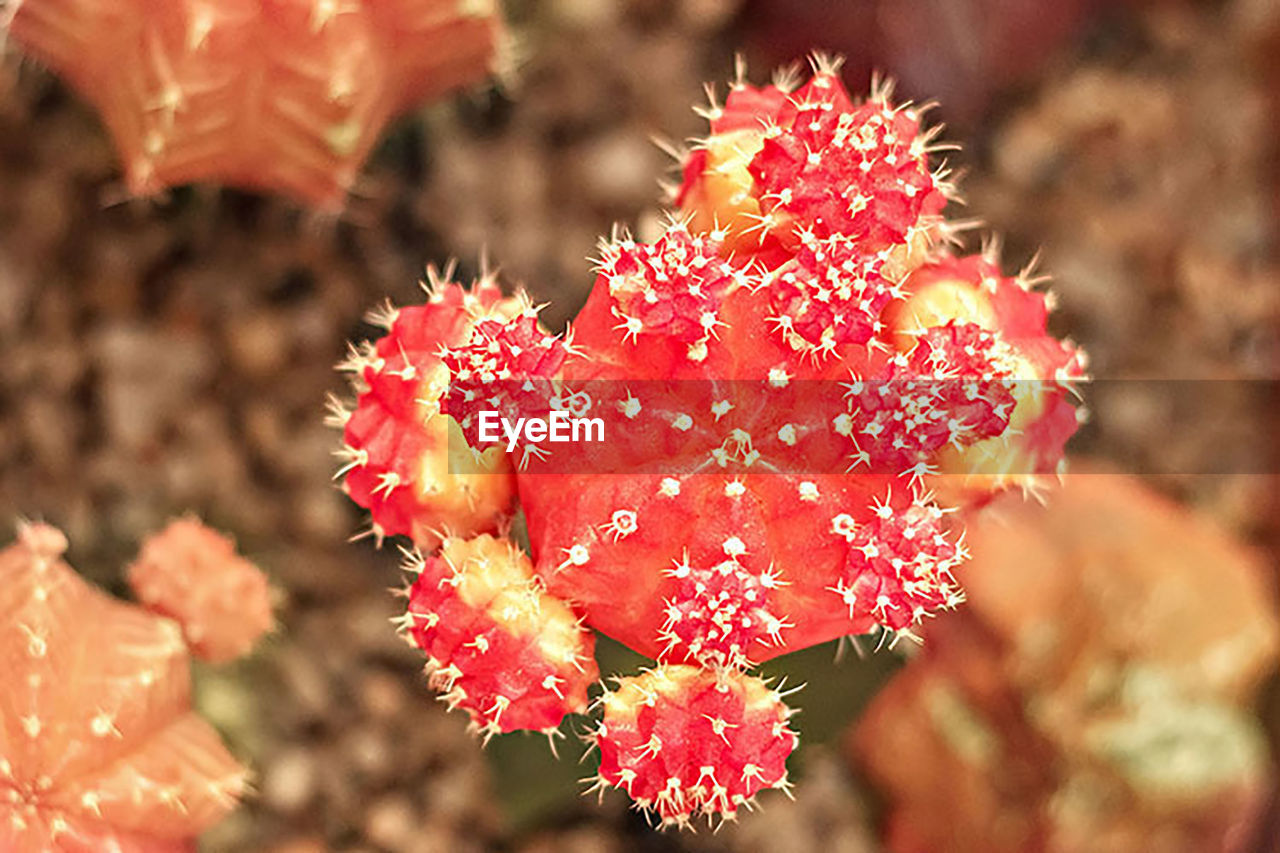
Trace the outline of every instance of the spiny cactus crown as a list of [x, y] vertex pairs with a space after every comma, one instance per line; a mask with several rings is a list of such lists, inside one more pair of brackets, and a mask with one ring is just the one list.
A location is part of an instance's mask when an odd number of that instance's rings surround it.
[[[356, 405], [337, 413], [345, 434], [343, 487], [371, 516], [375, 535], [409, 535], [418, 550], [403, 628], [427, 655], [433, 683], [487, 735], [517, 728], [554, 729], [565, 714], [588, 712], [587, 685], [596, 678], [588, 627], [605, 633], [658, 662], [653, 670], [621, 680], [596, 703], [604, 718], [590, 738], [602, 755], [597, 785], [620, 787], [663, 821], [684, 825], [697, 815], [729, 817], [763, 788], [786, 786], [785, 758], [796, 743], [782, 699], [746, 671], [765, 659], [843, 636], [878, 630], [909, 636], [922, 620], [963, 600], [955, 574], [966, 558], [958, 517], [996, 491], [1056, 470], [1078, 417], [1070, 395], [1084, 368], [1080, 352], [1046, 333], [1048, 300], [1026, 273], [1007, 277], [993, 253], [957, 257], [943, 206], [956, 195], [917, 108], [892, 103], [887, 85], [856, 103], [838, 80], [838, 63], [819, 58], [804, 86], [785, 76], [762, 88], [736, 81], [725, 101], [705, 109], [710, 133], [683, 157], [677, 209], [653, 241], [618, 231], [601, 243], [590, 297], [564, 336], [541, 329], [528, 297], [501, 297], [487, 276], [469, 290], [439, 278], [426, 305], [389, 312], [386, 337], [355, 352]], [[563, 410], [600, 419], [606, 440], [597, 444], [487, 443], [474, 420], [484, 407], [514, 419]], [[500, 542], [518, 505], [527, 528], [529, 555]]]

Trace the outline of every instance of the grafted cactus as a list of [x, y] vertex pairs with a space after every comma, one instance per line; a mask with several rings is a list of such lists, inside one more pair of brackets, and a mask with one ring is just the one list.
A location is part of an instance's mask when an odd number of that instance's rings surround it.
[[[0, 552], [0, 654], [6, 685], [0, 693], [0, 849], [22, 853], [50, 850], [187, 851], [197, 835], [229, 812], [246, 787], [247, 772], [226, 750], [213, 728], [192, 709], [188, 648], [179, 623], [110, 597], [88, 584], [60, 558], [68, 544], [61, 532], [45, 524], [21, 526], [17, 542]], [[218, 584], [218, 566], [210, 564], [208, 574]]]
[[[526, 525], [535, 593], [561, 623], [566, 612], [656, 661], [654, 670], [623, 680], [601, 699], [599, 784], [620, 786], [665, 823], [687, 824], [696, 815], [730, 817], [760, 789], [786, 785], [785, 757], [796, 744], [781, 697], [746, 672], [765, 659], [844, 636], [878, 630], [908, 635], [920, 621], [964, 598], [952, 571], [966, 559], [958, 511], [1056, 470], [1078, 417], [1069, 394], [1084, 369], [1080, 352], [1046, 333], [1049, 301], [1026, 275], [1004, 276], [994, 256], [956, 257], [941, 209], [955, 191], [928, 161], [932, 147], [917, 110], [890, 102], [887, 86], [856, 103], [837, 79], [838, 64], [819, 59], [803, 87], [784, 79], [760, 89], [737, 81], [724, 105], [709, 108], [710, 134], [685, 160], [677, 210], [652, 242], [619, 231], [600, 245], [595, 287], [563, 337], [541, 329], [526, 297], [499, 299], [487, 277], [466, 293], [454, 282], [432, 281], [428, 306], [396, 313], [389, 335], [359, 351], [356, 408], [336, 414], [346, 426], [345, 488], [372, 516], [374, 533], [406, 533], [428, 553], [448, 530], [462, 537], [505, 529], [513, 487]], [[470, 669], [501, 669], [510, 695], [537, 693], [506, 651], [483, 662], [473, 647], [455, 668], [434, 637], [419, 636], [413, 601], [458, 597], [468, 573], [434, 563], [459, 546], [448, 540], [441, 557], [426, 557], [405, 622], [447, 690]], [[387, 382], [413, 402], [400, 428], [416, 433], [443, 419], [450, 443], [385, 441], [385, 450], [366, 452], [388, 407], [376, 389]], [[602, 439], [557, 444], [549, 433], [555, 417], [598, 422]], [[487, 605], [465, 601], [453, 627], [431, 616], [437, 635], [487, 625]], [[391, 502], [407, 472], [448, 468], [427, 502], [418, 486]], [[539, 428], [485, 434], [486, 415], [516, 425], [546, 419]], [[487, 710], [468, 706], [484, 730], [496, 728]], [[493, 542], [481, 537], [466, 547], [489, 553]], [[564, 702], [559, 713], [582, 711], [581, 703]], [[560, 722], [537, 714], [536, 729]]]

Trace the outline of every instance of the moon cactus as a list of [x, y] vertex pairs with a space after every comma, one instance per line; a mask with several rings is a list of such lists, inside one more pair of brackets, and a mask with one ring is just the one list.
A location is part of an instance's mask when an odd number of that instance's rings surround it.
[[[489, 558], [558, 625], [576, 619], [656, 661], [654, 668], [603, 692], [598, 785], [620, 787], [664, 822], [685, 825], [694, 817], [730, 817], [761, 789], [786, 786], [785, 759], [796, 743], [782, 699], [748, 672], [763, 660], [844, 636], [879, 630], [901, 635], [964, 598], [954, 573], [967, 557], [958, 511], [1056, 470], [1077, 421], [1072, 384], [1083, 378], [1083, 355], [1045, 330], [1050, 302], [1026, 274], [1005, 276], [993, 255], [956, 256], [942, 207], [954, 195], [917, 108], [893, 103], [885, 85], [856, 102], [837, 78], [838, 63], [818, 59], [806, 83], [784, 78], [760, 89], [737, 81], [724, 104], [709, 107], [710, 134], [686, 157], [675, 211], [656, 239], [644, 242], [620, 231], [601, 243], [594, 288], [563, 336], [542, 329], [527, 296], [501, 297], [488, 277], [470, 289], [435, 275], [427, 304], [386, 312], [388, 335], [355, 351], [355, 408], [337, 407], [335, 421], [344, 427], [343, 488], [371, 513], [375, 535], [408, 535], [422, 553], [405, 623], [410, 639], [428, 654], [434, 681], [486, 731], [506, 730], [516, 703], [537, 696], [533, 728], [559, 724], [533, 680], [549, 670], [494, 641], [484, 648], [441, 640], [453, 632], [487, 636], [501, 585], [469, 598], [470, 574], [451, 554], [501, 552]], [[603, 440], [562, 445], [552, 436], [557, 417], [599, 421]], [[516, 507], [523, 513], [529, 555], [508, 554], [487, 537], [508, 530]], [[455, 687], [471, 671], [487, 673], [484, 702], [458, 701]], [[556, 708], [558, 716], [588, 711], [580, 680], [585, 664]], [[481, 428], [487, 416], [523, 426], [496, 441]], [[423, 635], [415, 608], [430, 600], [431, 635]], [[507, 702], [501, 721], [492, 712], [493, 694]], [[578, 662], [590, 644], [576, 638], [571, 644]], [[529, 627], [521, 648], [537, 647]]]

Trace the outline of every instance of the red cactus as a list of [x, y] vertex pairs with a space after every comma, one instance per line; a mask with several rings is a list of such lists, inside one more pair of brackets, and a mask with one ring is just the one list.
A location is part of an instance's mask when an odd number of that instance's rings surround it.
[[175, 619], [182, 627], [185, 638], [195, 656], [213, 663], [229, 662], [247, 653], [274, 624], [269, 584], [264, 574], [251, 563], [237, 555], [232, 541], [191, 518], [177, 520], [145, 541], [135, 562], [128, 568], [128, 580], [140, 602], [155, 613]]
[[370, 531], [379, 541], [386, 535], [406, 535], [428, 548], [435, 548], [446, 531], [461, 535], [491, 531], [509, 508], [515, 491], [510, 465], [500, 451], [467, 452], [456, 421], [441, 410], [441, 399], [448, 388], [449, 372], [441, 358], [441, 348], [461, 346], [469, 340], [478, 321], [520, 312], [516, 301], [503, 299], [496, 285], [486, 279], [476, 283], [469, 292], [431, 273], [431, 297], [427, 305], [371, 313], [370, 320], [386, 327], [388, 334], [376, 344], [355, 349], [342, 367], [350, 372], [359, 397], [353, 412], [333, 402], [333, 422], [343, 428], [343, 490], [373, 515]]
[[942, 170], [931, 172], [927, 163], [933, 132], [921, 132], [920, 110], [890, 104], [891, 87], [877, 84], [867, 102], [855, 105], [837, 76], [842, 61], [818, 58], [812, 78], [798, 89], [787, 76], [760, 90], [740, 79], [735, 83], [723, 108], [712, 104], [709, 136], [684, 163], [683, 182], [674, 200], [704, 228], [716, 221], [729, 232], [731, 248], [773, 260], [787, 258], [776, 251], [779, 244], [793, 250], [803, 233], [823, 238], [838, 235], [857, 241], [864, 252], [892, 249], [900, 262], [918, 262], [919, 251], [946, 232], [941, 215], [947, 198], [955, 193]]
[[641, 808], [653, 810], [664, 824], [686, 825], [695, 817], [730, 819], [761, 790], [788, 788], [786, 760], [797, 744], [797, 735], [786, 726], [792, 711], [783, 703], [781, 694], [757, 678], [732, 671], [717, 673], [689, 666], [663, 666], [634, 677], [618, 678], [616, 687], [601, 695], [602, 720], [590, 738], [602, 755], [596, 785], [621, 787]]
[[409, 603], [402, 625], [411, 642], [426, 653], [432, 684], [442, 690], [449, 706], [467, 709], [477, 729], [488, 735], [522, 729], [555, 731], [567, 713], [582, 713], [586, 707], [588, 686], [599, 677], [593, 656], [594, 639], [566, 604], [544, 593], [536, 582], [529, 559], [511, 543], [485, 535], [470, 540], [446, 539], [437, 555], [424, 558], [415, 555], [407, 568], [417, 576], [408, 592]]
[[479, 80], [495, 69], [502, 34], [495, 3], [428, 0], [224, 0], [218, 2], [158, 3], [151, 0], [24, 0], [13, 7], [8, 30], [26, 50], [60, 74], [100, 111], [121, 156], [131, 192], [145, 196], [173, 184], [209, 180], [286, 193], [306, 203], [331, 210], [340, 208], [363, 162], [389, 120], [425, 100]]
[[932, 329], [953, 324], [971, 325], [989, 333], [996, 352], [995, 374], [1012, 381], [1005, 383], [1015, 400], [1007, 429], [967, 447], [955, 446], [942, 450], [940, 464], [949, 473], [960, 475], [938, 486], [951, 495], [962, 489], [994, 490], [1011, 482], [1028, 484], [1028, 474], [1048, 469], [1062, 459], [1065, 444], [1077, 427], [1079, 414], [1071, 402], [1074, 383], [1084, 377], [1085, 355], [1070, 343], [1053, 339], [1046, 331], [1052, 295], [1035, 291], [1026, 272], [1016, 277], [1004, 276], [995, 261], [982, 255], [961, 258], [945, 257], [918, 267], [901, 285], [906, 297], [887, 307], [884, 318], [896, 348], [909, 354]]
[[[460, 472], [484, 454], [517, 454], [493, 482], [517, 484], [539, 597], [561, 601], [578, 619], [660, 663], [605, 697], [601, 780], [623, 788], [665, 822], [684, 824], [696, 813], [730, 815], [760, 788], [778, 783], [795, 738], [763, 730], [785, 732], [786, 707], [742, 670], [788, 651], [877, 628], [907, 634], [922, 620], [963, 600], [952, 572], [967, 558], [954, 509], [975, 504], [994, 490], [1055, 471], [1077, 418], [1068, 396], [1083, 367], [1079, 352], [1046, 333], [1048, 303], [1025, 276], [1006, 277], [991, 257], [955, 258], [943, 246], [942, 203], [953, 191], [927, 163], [930, 133], [920, 131], [918, 111], [890, 104], [885, 86], [855, 104], [834, 75], [836, 64], [821, 62], [805, 87], [736, 85], [723, 108], [712, 107], [710, 137], [688, 157], [678, 198], [683, 210], [651, 244], [620, 234], [602, 244], [594, 289], [563, 340], [540, 330], [528, 309], [443, 323], [430, 305], [422, 315], [403, 315], [360, 363], [368, 383], [411, 362], [440, 373], [430, 392], [401, 388], [412, 400], [438, 401], [447, 384], [446, 409], [405, 407], [402, 431], [422, 431], [424, 417], [465, 423], [450, 451]], [[396, 465], [419, 464], [426, 445], [374, 447], [360, 432], [387, 419], [388, 403], [371, 390], [362, 395], [347, 427], [350, 493], [375, 511], [376, 531], [410, 534], [425, 552], [438, 544], [422, 524], [382, 522], [368, 483]], [[603, 442], [528, 447], [520, 436], [494, 446], [474, 428], [475, 412], [485, 408], [524, 418], [563, 411], [599, 420]], [[418, 640], [453, 688], [469, 670], [448, 666], [462, 639], [490, 629], [469, 604], [449, 620], [442, 614]], [[512, 695], [542, 696], [533, 680], [541, 665], [499, 663], [507, 651], [468, 664]], [[550, 725], [551, 715], [486, 717], [491, 703], [483, 687], [468, 708], [490, 730]], [[435, 614], [447, 572], [428, 557], [425, 589], [415, 585], [411, 601]], [[483, 516], [490, 530], [503, 523], [505, 507], [494, 502]]]
[[0, 692], [0, 849], [22, 853], [49, 850], [183, 851], [193, 849], [194, 837], [231, 810], [245, 786], [246, 772], [226, 751], [212, 727], [191, 710], [187, 647], [176, 623], [114, 599], [87, 584], [60, 557], [68, 544], [60, 531], [45, 525], [23, 526], [17, 542], [0, 553], [0, 661], [4, 661], [5, 689]]
[[761, 148], [749, 167], [765, 217], [760, 224], [768, 231], [780, 226], [813, 231], [823, 237], [838, 234], [856, 240], [870, 250], [907, 242], [909, 233], [940, 213], [945, 200], [927, 166], [925, 146], [919, 135], [919, 122], [916, 112], [891, 108], [883, 94], [878, 93], [868, 102], [854, 108], [839, 81], [828, 71], [819, 71], [810, 82], [793, 94], [774, 121], [786, 122], [765, 128]]

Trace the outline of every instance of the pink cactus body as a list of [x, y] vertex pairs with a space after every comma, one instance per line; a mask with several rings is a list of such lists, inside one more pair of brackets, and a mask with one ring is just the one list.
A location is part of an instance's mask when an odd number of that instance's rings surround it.
[[193, 655], [212, 663], [224, 663], [245, 655], [274, 624], [270, 589], [266, 576], [254, 565], [236, 554], [233, 542], [190, 517], [172, 522], [163, 531], [148, 538], [128, 572], [128, 582], [141, 603], [148, 609], [178, 621]]
[[194, 837], [231, 810], [246, 784], [246, 773], [223, 746], [212, 727], [191, 710], [187, 647], [176, 623], [117, 600], [93, 588], [59, 558], [68, 544], [60, 532], [44, 524], [22, 527], [18, 541], [0, 553], [0, 663], [5, 674], [5, 689], [0, 692], [0, 849], [22, 853], [50, 850], [87, 851], [115, 850], [142, 853], [194, 850]]
[[502, 33], [495, 3], [451, 0], [229, 0], [176, 3], [147, 0], [25, 0], [14, 6], [9, 29], [19, 44], [62, 76], [99, 110], [122, 158], [130, 191], [145, 196], [175, 184], [208, 180], [280, 192], [323, 209], [339, 210], [364, 160], [391, 118], [449, 90], [477, 82], [496, 69]]
[[[1071, 384], [1083, 377], [1083, 356], [1046, 332], [1048, 300], [1025, 275], [1005, 276], [992, 256], [955, 257], [941, 206], [955, 192], [928, 163], [930, 133], [920, 130], [918, 110], [890, 104], [885, 86], [856, 103], [834, 75], [838, 64], [820, 61], [805, 86], [736, 84], [724, 106], [710, 109], [711, 133], [684, 163], [679, 213], [651, 243], [620, 233], [601, 244], [594, 289], [563, 339], [539, 329], [530, 311], [426, 332], [395, 329], [375, 347], [385, 357], [398, 336], [434, 341], [446, 364], [439, 381], [447, 410], [468, 425], [450, 452], [508, 453], [517, 490], [540, 594], [560, 600], [587, 625], [658, 661], [659, 667], [605, 696], [600, 782], [623, 788], [665, 822], [685, 823], [696, 814], [730, 815], [757, 790], [784, 779], [782, 764], [757, 762], [744, 778], [743, 755], [766, 748], [754, 723], [735, 736], [707, 730], [704, 702], [785, 726], [786, 709], [743, 673], [753, 665], [796, 649], [877, 629], [909, 636], [920, 621], [963, 600], [953, 571], [966, 559], [959, 514], [1012, 484], [1032, 488], [1040, 475], [1058, 471], [1064, 443], [1077, 427]], [[557, 411], [600, 419], [605, 441], [564, 448], [523, 437], [491, 444], [473, 427], [477, 411], [487, 406], [513, 416]], [[358, 497], [374, 471], [373, 457], [352, 459], [347, 488]], [[788, 735], [769, 742], [770, 762], [795, 745]], [[425, 551], [437, 542], [379, 521], [386, 532], [408, 532]], [[432, 647], [433, 667], [448, 670], [451, 658]], [[374, 416], [363, 396], [350, 422]], [[489, 528], [502, 525], [506, 509], [493, 505]], [[665, 753], [643, 745], [657, 733]]]

